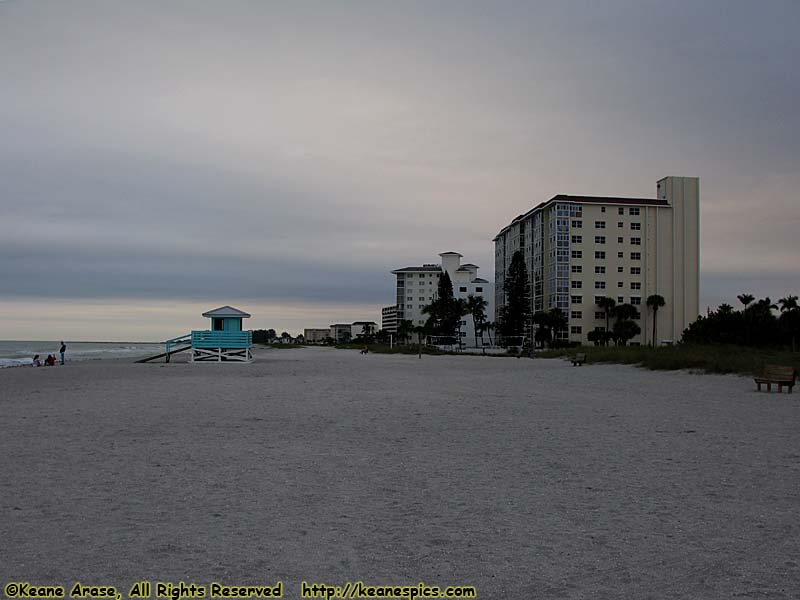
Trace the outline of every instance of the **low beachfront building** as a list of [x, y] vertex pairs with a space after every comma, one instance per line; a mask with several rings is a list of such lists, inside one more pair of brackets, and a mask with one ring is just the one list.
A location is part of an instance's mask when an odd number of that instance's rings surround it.
[[348, 323], [330, 324], [329, 331], [330, 337], [337, 343], [348, 343], [352, 338], [352, 324]]
[[605, 331], [606, 315], [598, 304], [605, 296], [620, 304], [630, 304], [639, 309], [641, 333], [632, 340], [635, 345], [653, 342], [653, 314], [646, 305], [648, 296], [656, 294], [664, 297], [665, 305], [657, 311], [657, 344], [677, 342], [686, 327], [698, 317], [699, 297], [699, 179], [695, 177], [667, 177], [657, 181], [655, 198], [633, 198], [557, 195], [515, 218], [495, 236], [495, 315], [505, 303], [503, 283], [514, 253], [519, 251], [523, 254], [530, 281], [531, 310], [533, 314], [559, 307], [568, 317], [568, 327], [562, 334], [563, 341], [587, 344], [592, 330]]
[[328, 331], [328, 335], [337, 343], [346, 343], [356, 339], [366, 334], [371, 335], [375, 334], [378, 329], [377, 323], [373, 321], [358, 321], [351, 323], [346, 323], [332, 324]]
[[[422, 310], [438, 296], [438, 282], [443, 273], [447, 272], [452, 282], [454, 297], [466, 300], [469, 296], [481, 297], [488, 303], [485, 311], [487, 320], [492, 320], [494, 312], [494, 287], [491, 282], [478, 276], [479, 267], [471, 263], [461, 264], [462, 254], [455, 252], [444, 252], [439, 254], [441, 262], [405, 267], [391, 271], [396, 277], [396, 320], [397, 324], [404, 320], [411, 321], [414, 326], [424, 325], [428, 317]], [[462, 343], [467, 347], [476, 347], [476, 337], [472, 317], [467, 315], [462, 318], [460, 334]], [[479, 333], [477, 337], [477, 345], [481, 347], [483, 339]]]
[[351, 337], [354, 339], [366, 335], [374, 335], [378, 329], [377, 323], [372, 321], [357, 321], [352, 323], [351, 330]]
[[319, 343], [325, 341], [330, 335], [330, 328], [305, 328], [303, 336], [306, 343]]

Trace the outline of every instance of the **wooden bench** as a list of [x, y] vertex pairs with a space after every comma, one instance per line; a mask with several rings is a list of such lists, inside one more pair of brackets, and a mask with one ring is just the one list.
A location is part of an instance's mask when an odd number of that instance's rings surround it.
[[767, 365], [762, 375], [754, 378], [758, 391], [761, 391], [761, 385], [766, 383], [767, 391], [771, 391], [772, 384], [778, 384], [778, 393], [782, 392], [783, 386], [787, 386], [790, 394], [796, 380], [796, 370], [791, 367], [772, 365]]
[[582, 366], [584, 362], [585, 364], [586, 358], [586, 354], [584, 353], [579, 353], [570, 359], [573, 366]]

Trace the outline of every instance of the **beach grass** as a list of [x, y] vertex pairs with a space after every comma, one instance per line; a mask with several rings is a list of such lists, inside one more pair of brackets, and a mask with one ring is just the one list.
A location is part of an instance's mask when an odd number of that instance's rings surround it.
[[707, 373], [753, 375], [760, 373], [766, 365], [777, 365], [792, 366], [800, 371], [800, 352], [793, 353], [785, 350], [724, 345], [680, 345], [669, 347], [618, 347], [614, 346], [602, 347], [591, 346], [587, 347], [550, 350], [537, 354], [537, 357], [550, 358], [573, 355], [578, 352], [586, 353], [586, 363], [608, 363], [631, 364], [654, 370], [676, 370], [685, 369]]
[[[419, 354], [419, 350], [417, 344], [395, 345], [391, 347], [387, 344], [382, 344], [372, 343], [367, 345], [370, 353], [383, 354]], [[422, 350], [422, 354], [429, 355], [440, 355], [457, 354], [454, 352], [449, 352], [430, 347], [424, 346]], [[359, 350], [363, 350], [364, 343], [347, 343], [345, 344], [336, 344], [335, 349]]]

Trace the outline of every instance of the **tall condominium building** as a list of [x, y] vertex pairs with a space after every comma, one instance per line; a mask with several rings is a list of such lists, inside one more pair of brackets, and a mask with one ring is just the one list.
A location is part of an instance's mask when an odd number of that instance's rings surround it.
[[[491, 320], [494, 313], [494, 294], [493, 285], [488, 281], [478, 277], [478, 266], [470, 263], [461, 264], [462, 255], [456, 252], [439, 253], [441, 264], [427, 264], [402, 268], [391, 271], [396, 277], [396, 319], [398, 324], [401, 320], [410, 320], [415, 326], [424, 324], [429, 316], [422, 312], [423, 308], [438, 297], [438, 280], [445, 271], [449, 274], [453, 287], [454, 297], [466, 299], [470, 295], [483, 297], [487, 302], [486, 314], [487, 320]], [[461, 334], [463, 343], [468, 347], [475, 346], [474, 326], [470, 315], [462, 319]]]
[[529, 276], [532, 308], [534, 313], [558, 307], [567, 314], [570, 324], [562, 336], [570, 341], [588, 343], [587, 334], [594, 329], [605, 330], [605, 316], [596, 303], [600, 297], [611, 297], [618, 303], [629, 303], [641, 308], [639, 323], [642, 333], [631, 342], [644, 344], [652, 341], [652, 312], [646, 308], [646, 299], [656, 293], [664, 297], [665, 305], [657, 314], [657, 343], [679, 340], [684, 329], [697, 318], [699, 301], [699, 179], [695, 177], [667, 177], [657, 181], [656, 198], [624, 198], [558, 195], [517, 217], [495, 237], [495, 311], [505, 304], [503, 283], [513, 255], [518, 250], [523, 253]]

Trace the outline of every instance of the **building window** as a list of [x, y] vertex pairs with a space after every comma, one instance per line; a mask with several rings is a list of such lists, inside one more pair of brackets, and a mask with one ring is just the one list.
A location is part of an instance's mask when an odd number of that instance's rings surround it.
[[573, 319], [581, 319], [582, 317], [582, 311], [571, 311], [570, 316]]
[[596, 328], [595, 326], [595, 331], [602, 332], [606, 331], [604, 326], [597, 326]]
[[599, 229], [603, 229], [606, 228], [606, 222], [604, 221], [595, 221], [595, 228]]
[[637, 222], [633, 222], [629, 225], [631, 225], [631, 230], [641, 230], [641, 223]]
[[571, 304], [582, 304], [582, 296], [576, 295], [572, 295], [570, 298]]
[[605, 289], [606, 285], [606, 282], [604, 281], [596, 281], [595, 284], [595, 289]]
[[620, 288], [624, 287], [624, 282], [620, 281], [618, 283], [618, 287]]
[[605, 318], [605, 313], [602, 311], [599, 311], [595, 312], [595, 319], [602, 320], [606, 319]]
[[479, 293], [483, 292], [483, 287], [476, 287], [476, 292]]
[[606, 258], [605, 253], [606, 255], [605, 251], [595, 251], [595, 259], [604, 259]]
[[582, 236], [577, 235], [573, 235], [572, 237], [571, 235], [571, 242], [575, 244], [582, 243]]
[[467, 288], [463, 286], [460, 286], [459, 288], [459, 292], [466, 292], [467, 290]]
[[596, 304], [600, 304], [605, 297], [606, 296], [595, 296], [594, 299], [594, 303]]
[[624, 302], [624, 297], [622, 296], [618, 296], [617, 299], [617, 304], [623, 304]]
[[578, 289], [582, 288], [582, 282], [580, 281], [571, 281], [571, 288], [574, 289]]
[[618, 222], [618, 228], [623, 228], [624, 226], [623, 222]]
[[637, 275], [641, 274], [641, 268], [639, 267], [631, 267], [630, 269], [630, 273], [633, 275]]
[[598, 274], [602, 274], [606, 273], [606, 267], [604, 266], [595, 266], [595, 273]]
[[580, 220], [572, 220], [571, 223], [572, 228], [582, 228], [582, 221]]
[[621, 251], [617, 253], [618, 258], [622, 259], [623, 257], [624, 259], [624, 252]]
[[621, 244], [624, 243], [624, 238], [622, 237], [618, 237], [617, 240], [617, 242]]
[[572, 265], [571, 268], [571, 272], [576, 273], [581, 273], [582, 271], [582, 265]]
[[581, 259], [582, 257], [582, 251], [580, 250], [575, 250], [571, 251], [571, 257], [574, 259]]
[[631, 289], [636, 290], [640, 290], [641, 288], [641, 283], [639, 282], [631, 282], [630, 287], [631, 285]]
[[631, 256], [630, 256], [632, 260], [641, 260], [641, 253], [639, 252], [631, 252]]
[[641, 297], [637, 296], [631, 296], [630, 299], [630, 304], [636, 306], [641, 305]]
[[594, 240], [596, 244], [604, 244], [606, 243], [606, 239], [605, 236], [595, 236], [595, 240]]
[[641, 245], [641, 238], [637, 237], [632, 237], [631, 240], [631, 244], [634, 245]]
[[617, 271], [618, 273], [622, 273], [624, 270], [625, 269], [621, 266], [618, 266]]
[[620, 215], [624, 215], [624, 209], [623, 207], [619, 207], [618, 210], [618, 214]]
[[639, 216], [640, 214], [640, 210], [637, 206], [637, 208], [630, 208], [629, 211], [629, 215], [634, 216]]
[[571, 334], [581, 334], [582, 332], [582, 327], [580, 326], [571, 326]]
[[606, 208], [605, 206], [601, 206], [601, 212], [604, 213], [606, 212]]

